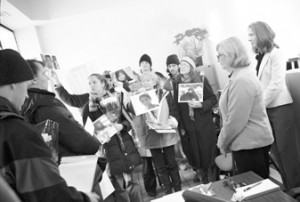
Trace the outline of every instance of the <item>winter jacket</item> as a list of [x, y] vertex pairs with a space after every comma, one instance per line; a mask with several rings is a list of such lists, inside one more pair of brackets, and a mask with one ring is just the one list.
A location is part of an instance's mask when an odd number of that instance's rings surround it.
[[6, 98], [0, 97], [0, 172], [4, 178], [23, 202], [72, 202], [89, 202], [88, 197], [84, 194], [71, 187], [67, 186], [63, 178], [59, 175], [59, 171], [57, 165], [53, 159], [50, 151], [39, 133], [37, 133], [34, 127], [25, 121], [23, 117], [19, 114], [13, 105]]
[[[120, 132], [120, 136], [122, 139], [122, 143], [116, 134], [112, 136], [109, 142], [103, 145], [105, 150], [107, 160], [109, 164], [111, 175], [119, 175], [125, 172], [129, 172], [142, 163], [140, 155], [137, 150], [135, 146], [134, 142], [132, 138], [128, 133], [131, 128], [129, 121], [121, 114], [120, 121], [124, 128]], [[89, 111], [89, 103], [87, 103], [83, 110], [83, 116], [84, 124], [87, 122], [85, 117], [89, 117], [91, 120], [93, 122], [103, 115], [104, 112], [98, 108], [96, 111]], [[125, 149], [126, 150], [122, 150], [121, 145], [123, 142]], [[110, 97], [107, 93], [105, 96]]]
[[100, 143], [97, 138], [92, 136], [76, 121], [71, 113], [61, 101], [55, 98], [55, 94], [44, 90], [32, 88], [28, 90], [29, 99], [26, 100], [23, 106], [22, 113], [25, 117], [30, 123], [35, 124], [42, 122], [48, 119], [50, 119], [58, 123], [59, 123], [59, 156], [87, 155], [91, 155], [96, 153], [99, 149]]

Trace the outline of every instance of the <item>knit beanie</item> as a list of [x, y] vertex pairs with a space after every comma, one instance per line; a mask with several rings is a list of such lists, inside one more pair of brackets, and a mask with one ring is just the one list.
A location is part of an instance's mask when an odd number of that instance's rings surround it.
[[193, 68], [194, 70], [196, 66], [195, 63], [191, 58], [187, 57], [183, 57], [181, 60], [181, 62], [184, 61], [191, 65]]
[[31, 80], [34, 78], [33, 73], [28, 63], [22, 57], [19, 53], [13, 50], [9, 49], [3, 49], [5, 50], [0, 50], [0, 86], [14, 83], [18, 83], [26, 81]]
[[166, 63], [167, 66], [171, 64], [174, 64], [179, 65], [180, 63], [180, 62], [177, 55], [175, 54], [171, 55], [170, 54], [167, 58]]
[[139, 66], [141, 63], [141, 62], [145, 61], [149, 63], [150, 65], [151, 66], [152, 66], [152, 62], [150, 56], [146, 54], [143, 54], [140, 59], [139, 62]]

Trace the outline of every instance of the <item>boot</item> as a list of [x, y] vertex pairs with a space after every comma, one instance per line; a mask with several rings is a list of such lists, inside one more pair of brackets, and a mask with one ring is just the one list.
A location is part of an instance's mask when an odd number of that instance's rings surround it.
[[165, 193], [168, 194], [172, 193], [172, 186], [169, 175], [165, 174], [159, 174], [159, 177], [162, 184], [162, 187]]
[[181, 185], [181, 180], [180, 175], [178, 171], [172, 171], [174, 172], [170, 172], [170, 175], [172, 183], [173, 188], [175, 192], [180, 191], [182, 190]]

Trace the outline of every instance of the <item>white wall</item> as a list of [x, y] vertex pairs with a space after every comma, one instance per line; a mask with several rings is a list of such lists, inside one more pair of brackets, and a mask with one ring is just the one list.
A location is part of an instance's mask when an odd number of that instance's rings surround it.
[[[195, 27], [208, 28], [212, 49], [210, 53], [212, 62], [215, 63], [215, 46], [220, 40], [233, 35], [239, 37], [250, 47], [247, 41], [247, 28], [250, 23], [259, 20], [265, 21], [273, 28], [277, 35], [276, 40], [288, 57], [293, 57], [300, 53], [300, 28], [299, 24], [300, 14], [299, 10], [300, 6], [300, 0], [208, 0], [155, 0], [143, 1], [128, 1], [127, 5], [115, 6], [96, 12], [76, 16], [37, 27], [37, 34], [40, 42], [41, 52], [56, 55], [61, 67], [66, 69], [90, 63], [96, 64], [100, 73], [107, 69], [114, 70], [128, 66], [138, 70], [138, 60], [143, 53], [147, 53], [151, 56], [154, 69], [165, 73], [165, 61], [168, 54], [177, 53], [176, 47], [173, 43], [175, 35], [188, 29]], [[220, 70], [216, 62], [218, 75], [221, 87], [225, 84], [227, 74]], [[21, 49], [27, 49], [31, 46], [20, 39], [18, 41]]]
[[33, 26], [28, 26], [14, 31], [16, 39], [18, 44], [19, 50], [23, 57], [27, 59], [41, 59], [40, 54], [41, 53], [40, 44], [38, 40], [38, 38], [35, 27]]

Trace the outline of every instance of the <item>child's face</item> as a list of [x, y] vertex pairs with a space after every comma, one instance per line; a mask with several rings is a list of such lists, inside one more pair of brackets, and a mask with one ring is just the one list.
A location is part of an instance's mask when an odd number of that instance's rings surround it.
[[146, 90], [150, 90], [154, 88], [155, 84], [154, 80], [152, 78], [148, 77], [143, 77], [145, 78], [141, 78], [141, 82], [142, 88], [143, 86]]
[[124, 73], [123, 72], [119, 72], [118, 76], [118, 80], [121, 81], [125, 81], [126, 77]]
[[146, 72], [150, 72], [151, 71], [151, 67], [149, 63], [145, 61], [143, 61], [140, 63], [141, 71], [142, 73]]
[[140, 100], [142, 104], [148, 108], [150, 108], [152, 104], [151, 101], [152, 100], [148, 97], [144, 96], [145, 97], [141, 97]]

